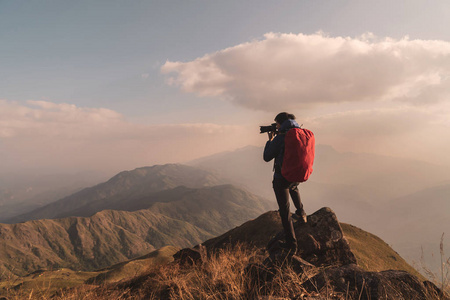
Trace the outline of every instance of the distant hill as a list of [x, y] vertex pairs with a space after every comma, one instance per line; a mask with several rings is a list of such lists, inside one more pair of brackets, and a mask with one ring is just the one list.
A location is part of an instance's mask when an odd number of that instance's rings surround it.
[[153, 203], [148, 209], [154, 212], [176, 219], [182, 220], [206, 230], [215, 235], [222, 233], [225, 228], [229, 229], [242, 223], [250, 218], [257, 216], [263, 212], [268, 210], [271, 205], [264, 199], [232, 185], [224, 185], [197, 189], [189, 189], [181, 187], [175, 189], [180, 195], [171, 201], [161, 201]]
[[[450, 184], [446, 184], [428, 188], [394, 200], [383, 208], [387, 221], [379, 226], [377, 233], [381, 235], [406, 258], [414, 262], [420, 266], [423, 252], [424, 266], [437, 273], [440, 271], [440, 240], [443, 233], [445, 233], [443, 243], [445, 252], [448, 259], [450, 251]], [[400, 231], [403, 234], [395, 234]], [[394, 232], [392, 228], [396, 229]]]
[[[424, 162], [393, 157], [370, 154], [346, 152], [338, 152], [330, 146], [317, 144], [316, 149], [316, 155], [314, 163], [314, 170], [308, 182], [301, 186], [306, 194], [321, 195], [307, 185], [311, 182], [325, 186], [329, 189], [334, 187], [338, 189], [346, 189], [349, 197], [356, 200], [368, 203], [372, 201], [385, 201], [402, 196], [450, 181], [450, 172], [448, 168]], [[273, 162], [265, 163], [262, 158], [263, 147], [249, 146], [233, 151], [225, 152], [202, 158], [190, 162], [187, 164], [215, 172], [219, 176], [232, 180], [232, 184], [244, 184], [250, 191], [265, 197], [272, 197], [271, 183]], [[323, 203], [325, 199], [318, 199], [314, 198], [307, 201]], [[361, 199], [354, 199], [355, 194]]]
[[[21, 275], [43, 268], [69, 268], [87, 271], [106, 267], [139, 256], [166, 245], [181, 247], [194, 245], [234, 227], [249, 219], [257, 216], [267, 210], [267, 201], [231, 185], [223, 185], [198, 189], [179, 187], [157, 193], [158, 198], [152, 198], [151, 204], [145, 204], [149, 208], [131, 212], [125, 211], [104, 210], [89, 217], [69, 217], [65, 218], [36, 220], [15, 224], [0, 224], [0, 275], [5, 276], [11, 273]], [[139, 198], [138, 204], [146, 203], [144, 198]], [[116, 177], [117, 181], [122, 182], [121, 178]]]
[[106, 209], [125, 210], [130, 211], [147, 207], [140, 205], [135, 205], [134, 201], [141, 201], [146, 198], [146, 206], [154, 200], [157, 201], [157, 193], [165, 190], [174, 188], [178, 186], [184, 186], [194, 188], [223, 184], [223, 181], [209, 172], [193, 167], [176, 164], [166, 164], [140, 168], [130, 171], [125, 171], [118, 174], [105, 182], [89, 188], [86, 188], [76, 193], [25, 214], [10, 219], [5, 222], [12, 223], [49, 218], [62, 218], [72, 216], [90, 216], [98, 212]]
[[[317, 144], [316, 149], [316, 154], [313, 173], [307, 182], [299, 185], [300, 191], [307, 214], [324, 206], [333, 207], [342, 221], [358, 225], [373, 230], [383, 216], [383, 206], [389, 204], [392, 200], [450, 180], [450, 171], [446, 168], [423, 162], [379, 155], [345, 152], [339, 152], [329, 146]], [[187, 164], [213, 172], [235, 184], [239, 184], [254, 193], [272, 200], [276, 209], [272, 187], [273, 162], [265, 163], [262, 158], [263, 147], [248, 146], [237, 150], [217, 154], [192, 161]]]

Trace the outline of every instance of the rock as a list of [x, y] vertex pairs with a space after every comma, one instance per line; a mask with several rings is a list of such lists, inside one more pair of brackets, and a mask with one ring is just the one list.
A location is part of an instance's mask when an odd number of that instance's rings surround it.
[[303, 284], [303, 286], [308, 292], [319, 291], [326, 289], [332, 290], [335, 292], [345, 294], [351, 299], [424, 299], [439, 299], [438, 294], [439, 289], [433, 284], [428, 281], [426, 285], [415, 276], [404, 271], [392, 270], [377, 272], [368, 272], [353, 264], [331, 268], [327, 268]]
[[191, 265], [195, 264], [202, 263], [206, 256], [205, 252], [206, 254], [205, 248], [201, 245], [197, 245], [196, 247], [192, 248], [186, 248], [182, 249], [173, 255], [175, 261], [182, 265]]
[[[422, 282], [419, 278], [404, 271], [391, 270], [379, 272], [368, 272], [357, 266], [355, 256], [352, 252], [334, 212], [329, 208], [323, 208], [307, 217], [307, 223], [293, 223], [297, 241], [298, 252], [294, 255], [283, 248], [284, 236], [277, 212], [269, 212], [232, 230], [221, 236], [207, 241], [202, 245], [191, 248], [183, 249], [173, 256], [178, 263], [189, 265], [202, 263], [207, 256], [230, 245], [242, 244], [257, 247], [261, 250], [254, 259], [250, 258], [249, 263], [244, 271], [248, 280], [248, 294], [251, 299], [272, 299], [273, 287], [272, 283], [281, 278], [294, 278], [293, 283], [299, 288], [293, 294], [293, 299], [430, 299], [449, 299], [441, 296], [441, 292], [437, 286], [428, 281]], [[264, 252], [264, 241], [267, 246]]]
[[[294, 227], [297, 240], [297, 255], [308, 262], [316, 266], [331, 266], [353, 264], [357, 263], [354, 255], [351, 251], [348, 242], [345, 238], [342, 230], [335, 214], [330, 208], [323, 208], [308, 217], [307, 224], [295, 222]], [[274, 259], [279, 256], [283, 249], [279, 248], [280, 242], [284, 240], [284, 233], [280, 232], [270, 241], [267, 247], [270, 256]]]
[[307, 272], [312, 269], [314, 269], [314, 266], [306, 261], [297, 256], [293, 256], [289, 263], [290, 266], [296, 274], [302, 274]]

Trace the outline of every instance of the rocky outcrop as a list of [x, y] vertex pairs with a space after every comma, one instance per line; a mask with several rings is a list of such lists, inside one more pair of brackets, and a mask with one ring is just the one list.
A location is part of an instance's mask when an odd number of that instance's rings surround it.
[[415, 276], [404, 271], [394, 270], [390, 270], [378, 272], [367, 272], [363, 270], [355, 264], [351, 264], [333, 268], [325, 269], [302, 285], [309, 291], [323, 290], [328, 288], [338, 293], [347, 294], [350, 299], [390, 299], [394, 300], [401, 299], [447, 299], [434, 284], [428, 281], [422, 282]]
[[[417, 277], [404, 271], [390, 270], [379, 272], [369, 272], [360, 268], [340, 225], [334, 212], [329, 208], [323, 208], [308, 216], [306, 224], [298, 222], [294, 223], [298, 247], [298, 252], [294, 256], [283, 248], [284, 235], [282, 231], [274, 235], [265, 248], [266, 257], [262, 263], [250, 263], [244, 271], [250, 281], [249, 287], [256, 287], [259, 293], [264, 292], [265, 287], [270, 287], [272, 280], [281, 272], [293, 272], [307, 294], [321, 294], [324, 290], [331, 291], [335, 295], [340, 295], [348, 299], [445, 299], [436, 285], [428, 281], [422, 281]], [[274, 229], [281, 230], [280, 223], [275, 221], [276, 212], [271, 212], [263, 215], [236, 228], [221, 236], [208, 241], [191, 249], [183, 249], [174, 256], [183, 264], [201, 263], [208, 254], [229, 244], [244, 243], [258, 247], [264, 240], [268, 240], [267, 232]]]
[[[346, 265], [347, 264], [356, 263], [356, 259], [350, 248], [348, 241], [345, 238], [343, 232], [334, 212], [329, 208], [322, 208], [306, 218], [308, 223], [294, 222], [294, 228], [297, 240], [297, 256], [310, 263], [316, 266]], [[268, 244], [267, 249], [271, 258], [276, 258], [280, 253], [283, 259], [282, 249], [278, 246], [284, 239], [284, 235], [281, 231]]]

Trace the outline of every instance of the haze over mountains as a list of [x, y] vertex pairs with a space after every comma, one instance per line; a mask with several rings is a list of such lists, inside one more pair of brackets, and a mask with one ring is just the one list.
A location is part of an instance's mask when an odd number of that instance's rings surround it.
[[[313, 173], [307, 183], [300, 184], [300, 191], [306, 212], [310, 213], [324, 206], [332, 207], [342, 222], [350, 223], [376, 234], [384, 239], [405, 257], [418, 262], [421, 255], [421, 245], [426, 250], [426, 254], [439, 253], [439, 243], [442, 232], [449, 232], [450, 224], [450, 211], [448, 204], [450, 173], [448, 168], [424, 162], [372, 154], [340, 153], [329, 146], [317, 145]], [[249, 190], [275, 202], [271, 185], [272, 163], [265, 163], [262, 159], [262, 147], [249, 146], [238, 150], [215, 155], [190, 162], [189, 164], [219, 173], [233, 182], [243, 184]], [[444, 240], [446, 249], [450, 249], [450, 238]], [[429, 260], [428, 265], [434, 264]]]
[[[364, 193], [358, 197], [360, 201], [369, 202], [373, 200], [388, 200], [445, 183], [450, 183], [450, 172], [448, 168], [424, 162], [380, 155], [348, 152], [344, 153], [338, 152], [330, 146], [322, 145], [317, 145], [313, 172], [307, 184], [300, 185], [307, 190], [310, 182], [325, 184], [332, 187], [351, 188], [347, 193]], [[273, 197], [271, 183], [273, 162], [265, 163], [262, 158], [263, 147], [248, 146], [234, 151], [221, 153], [189, 162], [188, 164], [216, 172], [234, 182], [243, 184], [256, 193], [266, 197]]]
[[[386, 216], [386, 222], [379, 227], [385, 228], [383, 234], [385, 239], [389, 241], [396, 241], [392, 243], [399, 252], [405, 257], [415, 261], [418, 265], [420, 260], [424, 259], [426, 265], [434, 270], [439, 270], [441, 261], [436, 258], [440, 256], [439, 241], [444, 232], [444, 248], [447, 256], [450, 250], [450, 203], [449, 199], [450, 195], [450, 184], [437, 185], [439, 186], [426, 189], [392, 200], [386, 207], [384, 211]], [[392, 228], [396, 230], [386, 230]]]
[[80, 191], [50, 204], [6, 221], [9, 223], [15, 223], [34, 219], [53, 218], [60, 218], [70, 216], [90, 216], [97, 212], [106, 209], [126, 210], [130, 211], [148, 207], [153, 200], [158, 199], [157, 193], [166, 190], [174, 188], [178, 186], [184, 186], [194, 188], [223, 184], [222, 181], [210, 173], [205, 171], [186, 166], [171, 164], [139, 168], [132, 171], [124, 171], [116, 175], [106, 182], [97, 185]]
[[191, 246], [219, 234], [263, 213], [269, 209], [268, 201], [232, 185], [216, 185], [220, 180], [208, 172], [187, 166], [172, 164], [168, 165], [148, 167], [120, 173], [106, 182], [71, 195], [28, 214], [21, 218], [40, 219], [16, 224], [0, 224], [0, 272], [1, 276], [23, 275], [41, 268], [50, 268], [65, 267], [84, 270], [90, 270], [107, 267], [115, 263], [139, 256], [166, 245], [181, 247]]
[[84, 172], [72, 174], [38, 174], [34, 171], [26, 174], [22, 173], [0, 173], [0, 222], [3, 222], [7, 219], [17, 215], [22, 214], [55, 201], [108, 178], [103, 172]]

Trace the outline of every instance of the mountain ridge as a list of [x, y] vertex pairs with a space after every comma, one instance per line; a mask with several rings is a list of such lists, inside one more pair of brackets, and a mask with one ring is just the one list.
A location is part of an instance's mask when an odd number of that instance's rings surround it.
[[133, 200], [147, 196], [151, 193], [155, 193], [181, 185], [196, 188], [206, 186], [211, 186], [223, 183], [219, 178], [209, 172], [192, 167], [179, 164], [167, 164], [138, 168], [131, 171], [123, 171], [117, 174], [105, 182], [84, 189], [76, 193], [25, 214], [20, 215], [7, 220], [7, 223], [16, 223], [34, 219], [55, 218], [60, 218], [72, 216], [89, 216], [99, 211], [106, 209], [115, 209], [128, 210], [127, 207]]
[[0, 224], [0, 274], [8, 274], [12, 271], [18, 275], [41, 268], [58, 267], [70, 267], [81, 270], [91, 270], [108, 266], [143, 254], [169, 244], [173, 246], [183, 247], [195, 244], [240, 224], [250, 217], [254, 217], [265, 211], [266, 207], [262, 199], [231, 185], [197, 188], [178, 187], [164, 192], [169, 193], [176, 189], [176, 199], [160, 203], [153, 208], [143, 209], [131, 212], [126, 211], [104, 210], [89, 217], [71, 217], [56, 219], [31, 220], [26, 222], [14, 224]]

